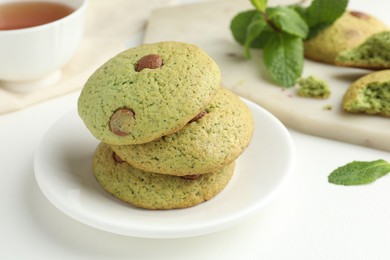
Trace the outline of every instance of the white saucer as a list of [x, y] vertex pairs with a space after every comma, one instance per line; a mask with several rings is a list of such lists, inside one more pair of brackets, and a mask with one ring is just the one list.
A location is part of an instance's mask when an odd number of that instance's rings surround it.
[[228, 227], [241, 221], [270, 202], [286, 183], [293, 169], [295, 158], [294, 146], [287, 129], [270, 113], [252, 102], [244, 100], [251, 109], [255, 120], [255, 131], [250, 146], [238, 160], [233, 179], [223, 191], [211, 200], [191, 208], [175, 210], [144, 210], [133, 207], [114, 198], [102, 190], [91, 173], [91, 165], [92, 157], [98, 142], [88, 131], [75, 111], [70, 112], [51, 127], [43, 139], [36, 153], [34, 164], [35, 175], [38, 183], [45, 196], [59, 209], [71, 217], [81, 222], [96, 228], [110, 232], [129, 236], [155, 238], [169, 238], [194, 236], [214, 232]]

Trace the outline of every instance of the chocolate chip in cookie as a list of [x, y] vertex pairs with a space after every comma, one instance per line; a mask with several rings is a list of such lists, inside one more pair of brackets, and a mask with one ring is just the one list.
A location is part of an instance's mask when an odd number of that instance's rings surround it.
[[139, 72], [146, 68], [152, 69], [156, 69], [161, 67], [163, 65], [163, 61], [161, 57], [159, 55], [155, 54], [150, 54], [148, 55], [147, 55], [138, 60], [137, 64], [135, 65], [135, 69], [138, 73]]
[[130, 132], [135, 122], [135, 114], [133, 110], [126, 108], [119, 108], [114, 112], [110, 118], [109, 125], [111, 132], [118, 136], [127, 136]]

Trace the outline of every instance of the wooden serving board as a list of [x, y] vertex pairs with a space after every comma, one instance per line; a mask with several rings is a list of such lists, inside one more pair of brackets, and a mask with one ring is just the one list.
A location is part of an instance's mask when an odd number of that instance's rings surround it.
[[[338, 67], [306, 60], [303, 73], [304, 77], [312, 75], [325, 80], [331, 88], [332, 93], [329, 99], [320, 100], [298, 97], [296, 93], [296, 88], [285, 89], [277, 86], [268, 77], [261, 60], [261, 51], [253, 51], [251, 60], [244, 59], [242, 47], [235, 42], [230, 33], [229, 25], [232, 17], [239, 12], [250, 9], [249, 0], [223, 0], [212, 2], [159, 9], [153, 12], [149, 20], [144, 40], [147, 43], [170, 40], [181, 41], [195, 44], [201, 47], [217, 62], [221, 69], [223, 86], [239, 95], [255, 102], [272, 113], [288, 127], [309, 134], [354, 144], [390, 151], [390, 118], [357, 114], [349, 114], [343, 111], [341, 107], [342, 96], [351, 83], [360, 77], [371, 71]], [[383, 3], [375, 8], [390, 10], [390, 3]], [[350, 6], [355, 3], [360, 8], [364, 5], [370, 5], [361, 1], [350, 1]], [[389, 6], [385, 9], [384, 4]], [[327, 107], [331, 107], [330, 111]]]

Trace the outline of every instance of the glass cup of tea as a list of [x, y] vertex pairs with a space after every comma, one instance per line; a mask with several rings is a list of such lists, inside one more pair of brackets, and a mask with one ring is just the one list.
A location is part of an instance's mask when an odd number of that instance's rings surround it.
[[5, 88], [15, 91], [29, 91], [50, 85], [59, 80], [61, 76], [61, 68], [68, 63], [77, 50], [83, 36], [84, 29], [87, 0], [0, 0], [0, 88]]

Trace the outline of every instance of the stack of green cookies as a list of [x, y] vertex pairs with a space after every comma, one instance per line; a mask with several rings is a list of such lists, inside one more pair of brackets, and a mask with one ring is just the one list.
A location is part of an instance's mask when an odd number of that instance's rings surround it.
[[137, 207], [149, 209], [167, 209], [191, 207], [214, 197], [227, 185], [233, 174], [236, 160], [248, 146], [253, 133], [253, 119], [250, 110], [240, 98], [231, 92], [221, 87], [221, 73], [216, 63], [202, 50], [194, 45], [177, 42], [162, 42], [151, 44], [146, 44], [124, 51], [102, 65], [86, 82], [78, 101], [78, 112], [90, 132], [101, 142], [95, 152], [93, 162], [93, 174], [103, 189], [117, 198]]

